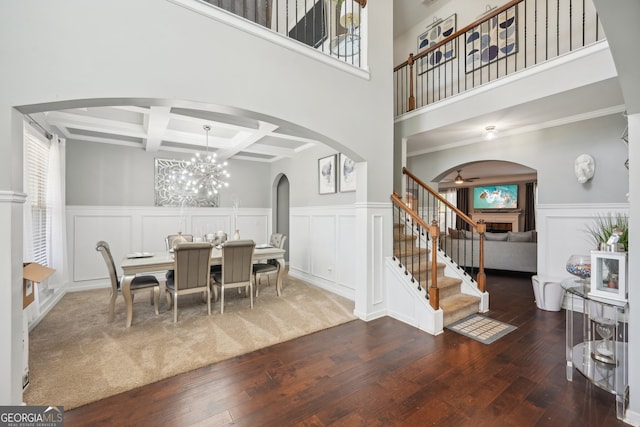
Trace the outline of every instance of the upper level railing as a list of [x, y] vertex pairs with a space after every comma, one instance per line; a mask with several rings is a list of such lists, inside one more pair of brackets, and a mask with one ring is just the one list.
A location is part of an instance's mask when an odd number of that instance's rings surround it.
[[360, 31], [363, 15], [367, 0], [201, 0], [201, 1], [222, 9], [303, 43], [328, 55], [355, 66], [362, 67], [360, 51], [361, 44]]
[[[416, 54], [410, 53], [407, 61], [394, 68], [395, 112], [396, 116], [464, 92], [603, 39], [604, 35], [596, 10], [591, 0], [512, 0], [500, 7], [492, 9], [475, 21], [441, 40], [437, 37], [425, 40], [428, 47]], [[441, 30], [455, 26], [455, 21], [435, 23], [430, 27]], [[434, 35], [441, 33], [434, 30]]]

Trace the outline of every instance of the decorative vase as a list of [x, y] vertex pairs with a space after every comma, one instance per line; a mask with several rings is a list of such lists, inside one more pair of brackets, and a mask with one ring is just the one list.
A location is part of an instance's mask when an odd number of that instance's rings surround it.
[[238, 229], [235, 230], [234, 239], [236, 240], [240, 240], [240, 236], [239, 231]]
[[587, 283], [591, 275], [591, 259], [590, 255], [571, 255], [566, 264], [566, 270], [571, 274], [580, 278], [582, 283]]

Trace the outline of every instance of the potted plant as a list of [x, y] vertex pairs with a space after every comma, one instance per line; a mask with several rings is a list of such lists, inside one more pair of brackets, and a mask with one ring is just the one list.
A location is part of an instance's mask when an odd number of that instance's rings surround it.
[[598, 215], [592, 225], [587, 226], [587, 231], [591, 238], [597, 250], [611, 250], [607, 245], [613, 245], [616, 251], [628, 251], [628, 215], [620, 213], [612, 214], [610, 213], [605, 215]]

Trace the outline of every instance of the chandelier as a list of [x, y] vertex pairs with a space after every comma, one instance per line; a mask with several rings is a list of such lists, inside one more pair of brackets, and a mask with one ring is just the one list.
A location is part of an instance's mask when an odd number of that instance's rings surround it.
[[206, 133], [206, 153], [203, 155], [196, 153], [194, 157], [184, 163], [184, 167], [180, 174], [184, 180], [185, 191], [206, 199], [210, 198], [218, 194], [218, 190], [223, 187], [228, 187], [228, 182], [225, 180], [231, 176], [224, 167], [228, 166], [226, 161], [222, 163], [216, 161], [216, 153], [209, 154], [209, 132], [212, 126], [204, 125], [203, 128]]

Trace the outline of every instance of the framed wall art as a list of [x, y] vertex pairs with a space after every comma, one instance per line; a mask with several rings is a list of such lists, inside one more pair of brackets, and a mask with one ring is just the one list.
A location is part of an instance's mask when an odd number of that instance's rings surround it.
[[[438, 20], [429, 26], [423, 33], [418, 36], [418, 41], [417, 52], [419, 53], [443, 40], [448, 37], [454, 34], [456, 30], [456, 13], [444, 20]], [[452, 42], [438, 48], [419, 60], [417, 68], [417, 73], [419, 75], [456, 57], [456, 44], [453, 40]]]
[[155, 160], [155, 206], [194, 207], [215, 207], [219, 206], [219, 196], [216, 194], [210, 195], [200, 192], [195, 192], [188, 188], [183, 172], [187, 161], [157, 158]]
[[339, 166], [338, 170], [339, 178], [339, 184], [340, 192], [348, 192], [356, 190], [356, 177], [355, 162], [344, 154], [340, 153], [339, 158]]
[[481, 68], [486, 65], [499, 60], [517, 52], [518, 48], [517, 25], [517, 9], [515, 5], [480, 25], [473, 28], [466, 33], [465, 38], [465, 67], [466, 73], [470, 73]]
[[318, 162], [318, 174], [319, 194], [325, 194], [336, 193], [336, 154], [319, 159]]

